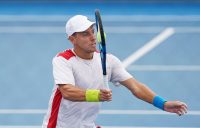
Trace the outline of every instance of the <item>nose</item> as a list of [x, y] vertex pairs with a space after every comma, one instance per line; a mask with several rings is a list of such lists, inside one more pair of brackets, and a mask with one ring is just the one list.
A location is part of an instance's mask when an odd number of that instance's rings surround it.
[[89, 39], [93, 40], [91, 41], [96, 40], [96, 34], [92, 33], [91, 36], [91, 38]]

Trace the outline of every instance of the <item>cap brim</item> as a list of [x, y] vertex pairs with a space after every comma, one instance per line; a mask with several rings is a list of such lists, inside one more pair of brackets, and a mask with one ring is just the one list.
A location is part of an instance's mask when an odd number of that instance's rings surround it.
[[95, 22], [88, 22], [88, 23], [81, 27], [80, 29], [76, 30], [76, 32], [82, 32], [86, 30], [91, 26], [95, 24]]

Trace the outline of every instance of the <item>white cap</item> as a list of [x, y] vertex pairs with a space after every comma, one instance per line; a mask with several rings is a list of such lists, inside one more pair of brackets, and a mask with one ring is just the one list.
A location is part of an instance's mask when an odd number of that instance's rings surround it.
[[88, 19], [86, 16], [80, 15], [76, 15], [72, 17], [71, 17], [66, 24], [66, 32], [68, 36], [68, 37], [72, 35], [73, 33], [77, 32], [81, 32], [86, 30], [92, 25], [96, 23], [94, 22], [92, 22], [89, 20]]

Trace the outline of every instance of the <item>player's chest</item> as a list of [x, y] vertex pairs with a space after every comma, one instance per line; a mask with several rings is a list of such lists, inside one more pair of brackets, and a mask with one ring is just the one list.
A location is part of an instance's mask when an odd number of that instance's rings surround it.
[[[103, 85], [102, 69], [101, 65], [101, 61], [97, 61], [99, 60], [95, 61], [91, 61], [77, 62], [76, 63], [73, 67], [73, 73], [75, 81], [75, 83], [79, 86], [83, 88], [98, 88], [102, 85]], [[111, 71], [109, 70], [111, 69], [109, 65], [109, 64], [107, 65], [108, 77], [110, 78]]]

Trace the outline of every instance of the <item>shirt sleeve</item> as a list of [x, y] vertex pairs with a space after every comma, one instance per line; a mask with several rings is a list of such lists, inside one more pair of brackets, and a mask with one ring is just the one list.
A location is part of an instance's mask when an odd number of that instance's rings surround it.
[[110, 81], [116, 85], [119, 85], [119, 82], [121, 82], [133, 77], [133, 76], [126, 71], [121, 62], [118, 58], [112, 55], [108, 55], [110, 56], [111, 70], [111, 77]]
[[72, 67], [68, 60], [67, 60], [62, 57], [55, 57], [53, 60], [52, 65], [53, 63], [53, 75], [55, 83], [56, 84], [70, 84], [74, 85], [75, 83], [74, 77], [73, 74]]

